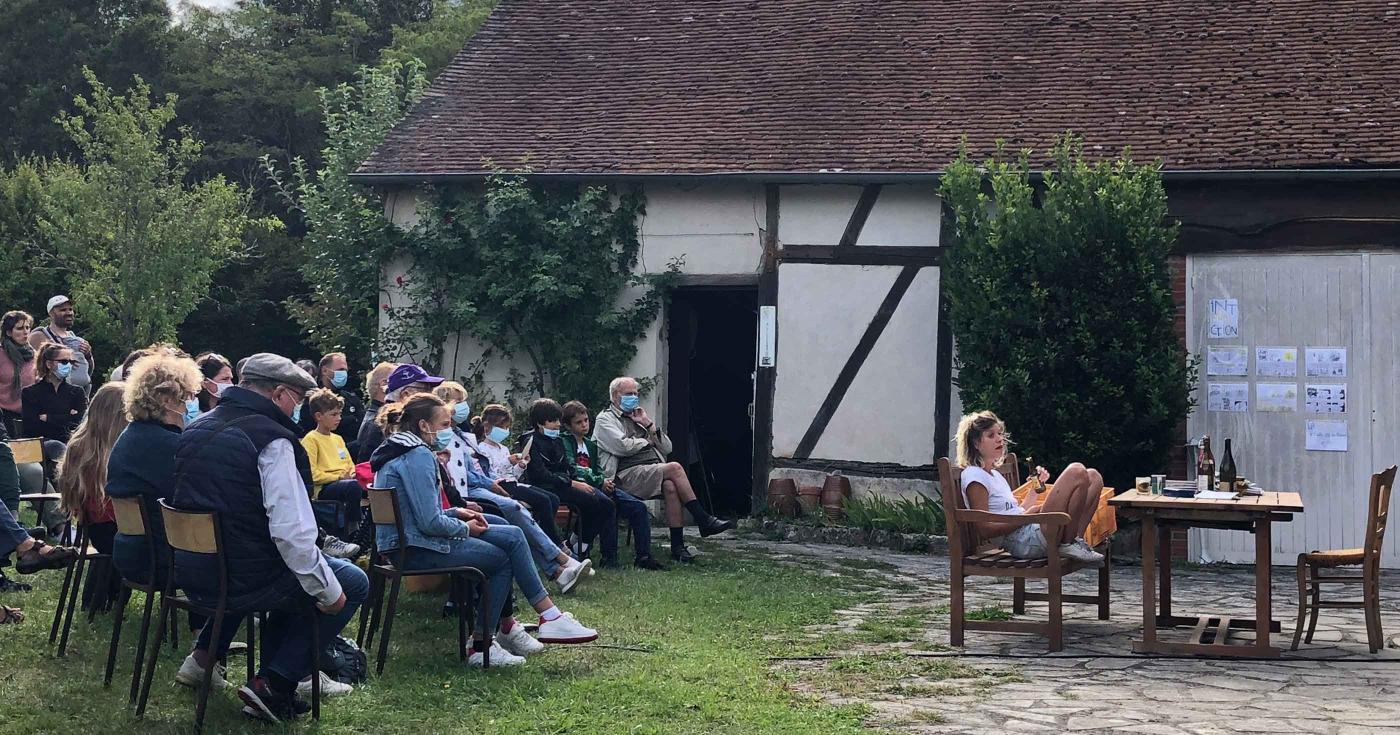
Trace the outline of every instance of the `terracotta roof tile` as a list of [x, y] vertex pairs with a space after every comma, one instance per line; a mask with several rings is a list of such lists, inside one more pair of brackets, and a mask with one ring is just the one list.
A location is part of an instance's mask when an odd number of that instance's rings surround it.
[[1043, 150], [1066, 129], [1083, 134], [1090, 149], [1111, 153], [1131, 145], [1137, 158], [1162, 158], [1168, 169], [1342, 168], [1400, 166], [1400, 6], [1392, 0], [1233, 0], [1225, 2], [1198, 0], [700, 0], [644, 3], [622, 0], [504, 0], [477, 35], [433, 84], [427, 96], [363, 165], [360, 174], [453, 175], [527, 166], [540, 173], [680, 173], [860, 171], [925, 172], [944, 169], [964, 135], [977, 153], [990, 150], [995, 139]]

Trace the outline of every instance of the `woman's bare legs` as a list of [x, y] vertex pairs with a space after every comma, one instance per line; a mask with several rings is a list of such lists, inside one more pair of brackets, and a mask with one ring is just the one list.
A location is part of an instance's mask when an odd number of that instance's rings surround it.
[[1042, 512], [1062, 512], [1070, 515], [1071, 521], [1063, 530], [1059, 539], [1046, 539], [1062, 543], [1069, 543], [1082, 536], [1096, 508], [1102, 487], [1102, 479], [1096, 471], [1090, 470], [1078, 462], [1069, 465], [1055, 481], [1054, 488], [1046, 498], [1042, 507]]

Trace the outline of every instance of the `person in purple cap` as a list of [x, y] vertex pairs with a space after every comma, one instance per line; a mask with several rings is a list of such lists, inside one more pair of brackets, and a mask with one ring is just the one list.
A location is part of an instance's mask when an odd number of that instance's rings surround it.
[[[391, 403], [405, 401], [414, 395], [431, 392], [434, 387], [443, 382], [444, 378], [431, 375], [420, 366], [410, 363], [397, 365], [389, 375], [385, 396], [385, 403]], [[385, 440], [382, 429], [376, 421], [367, 421], [362, 425], [357, 439], [358, 443], [356, 457], [360, 461], [366, 461]]]

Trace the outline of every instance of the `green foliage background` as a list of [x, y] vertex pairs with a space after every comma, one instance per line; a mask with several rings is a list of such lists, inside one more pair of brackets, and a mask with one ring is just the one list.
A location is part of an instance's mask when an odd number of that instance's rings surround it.
[[966, 411], [992, 409], [1006, 422], [1020, 456], [1031, 455], [1048, 468], [1079, 460], [1100, 469], [1110, 484], [1125, 488], [1134, 476], [1163, 469], [1176, 440], [1176, 429], [1190, 411], [1197, 370], [1172, 331], [1175, 315], [1167, 259], [1178, 230], [1169, 219], [1158, 165], [1133, 162], [1127, 151], [1115, 162], [1086, 163], [1079, 140], [1066, 136], [1052, 152], [1053, 164], [1040, 185], [1032, 182], [1028, 151], [1014, 158], [1004, 152], [979, 164], [963, 153], [946, 173], [941, 192], [954, 217], [954, 237], [946, 280], [958, 358], [958, 388]]

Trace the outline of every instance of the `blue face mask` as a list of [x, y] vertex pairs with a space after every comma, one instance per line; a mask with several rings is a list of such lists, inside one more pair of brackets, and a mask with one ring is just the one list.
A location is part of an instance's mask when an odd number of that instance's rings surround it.
[[509, 436], [509, 432], [507, 429], [498, 426], [491, 429], [488, 434], [488, 438], [495, 443], [500, 444], [504, 442]]
[[301, 414], [301, 405], [299, 402], [294, 409], [291, 415], [291, 420], [295, 423], [299, 423]]
[[470, 417], [470, 405], [464, 402], [460, 402], [454, 405], [453, 414], [453, 420], [454, 424], [461, 424], [467, 421]]
[[343, 388], [348, 382], [348, 370], [337, 370], [333, 372], [331, 379], [331, 384], [337, 388]]
[[621, 397], [619, 406], [623, 412], [630, 412], [636, 410], [640, 405], [640, 397], [634, 394], [628, 394]]
[[192, 398], [185, 401], [185, 423], [188, 424], [200, 415], [200, 410], [198, 398]]
[[62, 380], [66, 380], [71, 374], [74, 367], [70, 364], [59, 364], [55, 370], [55, 374]]
[[434, 449], [440, 451], [447, 448], [452, 441], [455, 435], [453, 430], [450, 427], [439, 430], [436, 434], [433, 444]]
[[558, 438], [561, 433], [559, 429], [542, 428], [542, 431], [545, 436], [551, 438]]

